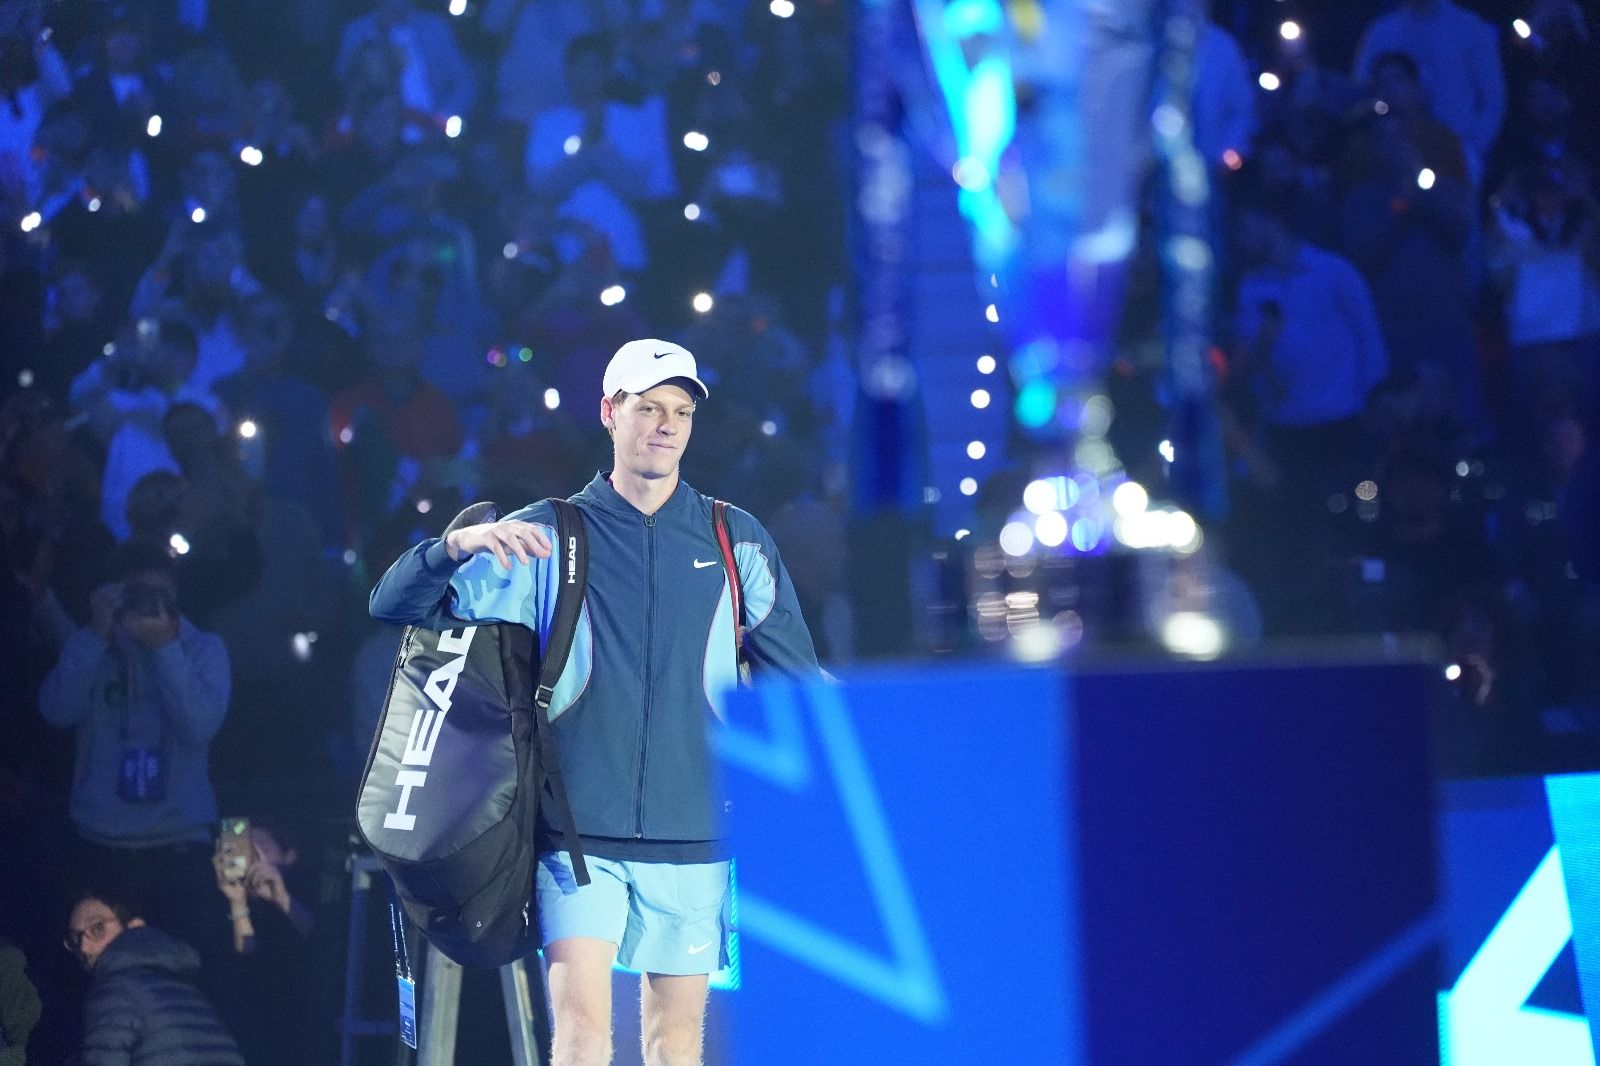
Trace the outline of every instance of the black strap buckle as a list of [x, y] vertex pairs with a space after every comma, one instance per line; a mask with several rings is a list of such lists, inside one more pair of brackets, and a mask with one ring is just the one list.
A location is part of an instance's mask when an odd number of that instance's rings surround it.
[[548, 710], [553, 701], [554, 691], [553, 686], [541, 684], [536, 690], [534, 701], [537, 706], [542, 710]]

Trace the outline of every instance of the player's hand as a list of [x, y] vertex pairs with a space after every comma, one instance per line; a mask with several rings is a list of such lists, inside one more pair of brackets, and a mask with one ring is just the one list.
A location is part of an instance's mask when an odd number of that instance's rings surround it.
[[445, 539], [446, 551], [452, 560], [459, 561], [470, 555], [492, 552], [502, 567], [510, 570], [512, 557], [524, 564], [530, 564], [533, 558], [550, 558], [552, 547], [547, 537], [533, 524], [516, 520], [501, 521], [468, 526], [452, 531]]

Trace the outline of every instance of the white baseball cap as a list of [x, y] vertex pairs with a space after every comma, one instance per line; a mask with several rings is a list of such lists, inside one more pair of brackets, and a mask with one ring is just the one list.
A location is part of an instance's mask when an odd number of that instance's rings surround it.
[[695, 358], [686, 348], [672, 342], [647, 338], [626, 342], [610, 359], [603, 378], [603, 392], [605, 396], [614, 396], [617, 392], [642, 393], [670, 379], [683, 378], [693, 383], [703, 400], [709, 396], [708, 389], [698, 377]]

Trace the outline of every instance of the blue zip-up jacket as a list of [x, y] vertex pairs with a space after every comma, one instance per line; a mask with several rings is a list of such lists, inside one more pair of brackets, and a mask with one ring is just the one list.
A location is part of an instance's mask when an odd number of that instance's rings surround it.
[[[722, 716], [722, 693], [737, 682], [735, 623], [730, 591], [712, 525], [712, 500], [682, 482], [655, 515], [646, 516], [620, 496], [603, 473], [571, 500], [582, 512], [588, 537], [588, 581], [574, 642], [550, 708], [573, 814], [587, 851], [605, 858], [692, 862], [722, 858], [710, 726]], [[488, 621], [518, 622], [538, 632], [542, 651], [551, 628], [561, 568], [558, 557], [503, 569], [491, 553], [454, 562], [441, 540], [431, 538], [398, 558], [370, 595], [370, 613], [379, 620], [441, 630]], [[771, 536], [754, 517], [732, 506], [726, 514], [747, 610], [746, 654], [755, 670], [812, 679], [821, 673], [793, 588]], [[544, 500], [506, 517], [534, 523], [557, 545], [553, 507]]]

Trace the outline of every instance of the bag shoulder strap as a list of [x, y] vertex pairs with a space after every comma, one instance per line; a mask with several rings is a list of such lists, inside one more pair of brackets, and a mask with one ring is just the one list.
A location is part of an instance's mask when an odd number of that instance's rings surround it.
[[728, 504], [720, 500], [713, 500], [713, 526], [721, 557], [728, 579], [735, 620], [736, 646], [738, 656], [742, 661], [744, 640], [747, 622], [741, 576], [738, 569], [726, 516]]
[[557, 682], [565, 668], [575, 637], [586, 588], [588, 559], [586, 528], [579, 509], [567, 500], [557, 498], [550, 501], [555, 510], [557, 535], [553, 560], [559, 576], [553, 622], [547, 638], [534, 700], [534, 719], [541, 755], [541, 763], [563, 826], [563, 843], [570, 855], [577, 884], [588, 884], [590, 880], [571, 809], [555, 744], [554, 729], [548, 714]]

